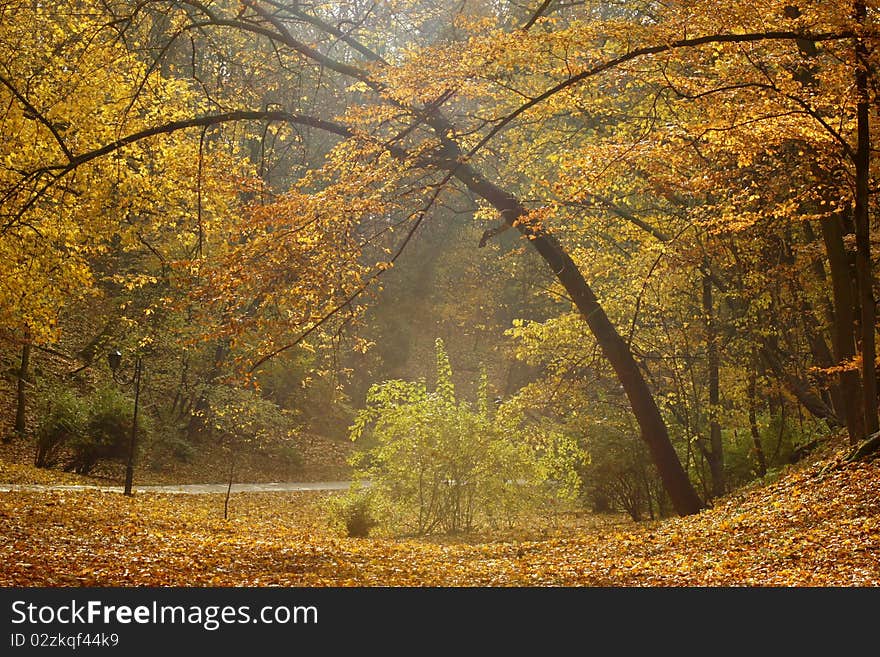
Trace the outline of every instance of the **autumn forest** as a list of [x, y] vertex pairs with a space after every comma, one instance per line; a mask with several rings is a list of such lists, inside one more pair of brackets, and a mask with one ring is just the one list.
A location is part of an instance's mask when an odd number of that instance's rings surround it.
[[437, 0], [61, 0], [0, 0], [0, 586], [880, 586], [880, 429], [877, 336], [880, 289], [880, 4], [875, 0]]

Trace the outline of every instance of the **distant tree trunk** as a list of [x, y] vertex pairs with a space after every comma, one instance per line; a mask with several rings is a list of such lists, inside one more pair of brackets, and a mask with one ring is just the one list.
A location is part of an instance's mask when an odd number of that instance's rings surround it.
[[789, 371], [782, 362], [779, 348], [770, 337], [765, 336], [760, 338], [761, 342], [758, 353], [767, 368], [785, 389], [792, 394], [803, 407], [814, 416], [824, 420], [831, 426], [836, 427], [841, 426], [841, 422], [832, 409], [822, 398], [814, 393], [808, 383]]
[[[813, 257], [811, 264], [816, 280], [822, 289], [820, 292], [820, 301], [821, 309], [828, 326], [832, 326], [834, 322], [834, 308], [831, 300], [825, 292], [828, 286], [829, 280], [825, 268], [823, 259], [820, 257]], [[802, 225], [807, 244], [810, 245], [818, 244], [819, 239], [814, 230], [812, 224], [808, 221], [803, 221]], [[841, 418], [844, 414], [841, 410]]]
[[[865, 41], [859, 37], [856, 41], [856, 68], [855, 79], [857, 98], [857, 143], [855, 151], [855, 192], [853, 216], [856, 238], [856, 274], [860, 307], [861, 346], [864, 428], [866, 434], [872, 434], [878, 431], [878, 418], [875, 333], [876, 315], [872, 286], [869, 203], [870, 199], [870, 135], [869, 54]], [[855, 19], [861, 24], [865, 23], [867, 16], [867, 7], [864, 0], [857, 0], [854, 4]]]
[[[808, 318], [809, 330], [816, 338], [811, 338], [811, 347], [813, 351], [815, 360], [820, 367], [831, 367], [835, 364], [833, 352], [829, 348], [818, 321], [810, 314]], [[833, 377], [828, 380], [830, 397], [835, 414], [845, 421], [846, 415], [846, 399], [840, 383], [840, 377]], [[822, 292], [820, 296], [821, 312], [828, 327], [833, 327], [835, 320], [834, 307], [828, 295]], [[822, 259], [817, 257], [812, 259], [812, 269], [816, 279], [823, 290], [827, 289], [829, 282]], [[818, 239], [809, 221], [803, 221], [802, 225], [807, 245], [817, 244]], [[822, 364], [823, 359], [826, 364]]]
[[647, 471], [643, 468], [640, 468], [641, 481], [644, 487], [647, 510], [650, 519], [653, 520], [658, 519], [654, 512], [653, 503], [653, 497], [651, 489], [650, 482]]
[[[818, 368], [825, 369], [833, 366], [833, 358], [827, 344], [820, 334], [814, 331], [815, 326], [812, 322], [804, 321], [804, 328], [807, 340], [810, 345], [813, 361]], [[838, 381], [826, 377], [819, 381], [822, 399], [834, 412], [836, 417], [843, 417], [845, 412], [843, 397]], [[806, 317], [807, 310], [802, 310], [803, 316]]]
[[[832, 331], [834, 358], [838, 366], [852, 361], [856, 355], [853, 335], [855, 319], [854, 314], [855, 301], [843, 238], [842, 218], [836, 214], [821, 219], [822, 235], [828, 257], [832, 286], [834, 309], [834, 320]], [[856, 442], [865, 436], [865, 417], [863, 411], [863, 392], [859, 374], [856, 370], [849, 369], [839, 372], [840, 386], [843, 392], [846, 428], [852, 443]]]
[[[203, 391], [198, 397], [192, 408], [187, 429], [187, 438], [194, 439], [204, 432], [206, 428], [206, 424], [204, 418], [204, 413], [209, 409], [209, 400], [207, 391]], [[211, 366], [206, 382], [207, 385], [211, 385], [219, 377], [222, 365], [228, 354], [228, 346], [226, 342], [222, 342], [215, 347], [214, 357]]]
[[[823, 369], [832, 367], [834, 363], [833, 355], [825, 339], [822, 335], [820, 327], [814, 313], [814, 309], [803, 290], [799, 290], [792, 286], [792, 292], [800, 301], [800, 314], [803, 325], [804, 332], [808, 342], [813, 360], [816, 366]], [[837, 416], [845, 418], [845, 403], [838, 379], [826, 379], [820, 384], [823, 398], [831, 407]]]
[[687, 515], [699, 512], [704, 506], [692, 485], [671, 442], [665, 422], [627, 343], [616, 330], [573, 260], [552, 235], [523, 223], [516, 222], [528, 212], [519, 200], [479, 175], [472, 167], [457, 160], [448, 165], [458, 179], [498, 210], [505, 222], [515, 227], [530, 241], [568, 293], [615, 372], [628, 398], [634, 415], [640, 427], [641, 437], [648, 446], [654, 463], [678, 514]]
[[15, 422], [14, 429], [16, 434], [20, 437], [26, 435], [26, 421], [27, 381], [29, 374], [29, 363], [31, 351], [30, 334], [26, 331], [21, 353], [20, 365], [17, 377], [17, 398]]
[[767, 472], [767, 465], [757, 421], [757, 374], [755, 368], [755, 357], [753, 357], [749, 372], [747, 391], [748, 409], [748, 419], [756, 457], [758, 474], [763, 477]]
[[704, 318], [706, 329], [706, 341], [708, 372], [709, 402], [710, 447], [707, 454], [712, 482], [711, 492], [713, 497], [719, 497], [724, 494], [726, 488], [724, 470], [724, 460], [721, 427], [718, 415], [720, 408], [720, 359], [717, 336], [711, 279], [704, 275], [702, 301]]
[[779, 424], [776, 443], [773, 451], [772, 462], [779, 462], [781, 450], [787, 427], [786, 418], [786, 408], [785, 397], [777, 392], [776, 394], [769, 397], [769, 402], [771, 418], [776, 418], [778, 408], [778, 418]]
[[230, 502], [231, 490], [234, 479], [235, 459], [236, 453], [233, 451], [230, 456], [230, 465], [228, 479], [228, 483], [224, 503], [224, 520], [228, 520], [229, 500]]

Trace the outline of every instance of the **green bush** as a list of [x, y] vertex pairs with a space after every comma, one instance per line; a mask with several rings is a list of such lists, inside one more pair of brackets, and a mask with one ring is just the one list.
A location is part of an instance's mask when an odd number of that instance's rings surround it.
[[[129, 451], [134, 407], [131, 399], [127, 397], [115, 386], [108, 385], [100, 388], [87, 398], [88, 416], [84, 431], [72, 437], [69, 445], [73, 454], [65, 469], [74, 471], [80, 474], [88, 474], [100, 460], [126, 460]], [[145, 417], [142, 413], [138, 420], [140, 437], [144, 439], [147, 434]]]
[[485, 374], [481, 377], [476, 405], [456, 401], [451, 368], [441, 340], [437, 340], [437, 386], [429, 393], [424, 381], [410, 382], [394, 380], [370, 387], [366, 408], [358, 414], [350, 434], [355, 441], [369, 434], [373, 446], [354, 455], [355, 479], [371, 481], [370, 493], [379, 520], [392, 532], [421, 533], [468, 531], [480, 525], [512, 524], [520, 514], [576, 498], [580, 483], [576, 468], [585, 458], [575, 442], [559, 431], [550, 431], [528, 424], [516, 409], [502, 406], [490, 412]]
[[69, 388], [53, 387], [44, 391], [39, 395], [37, 407], [39, 419], [37, 434], [37, 447], [35, 459], [35, 467], [49, 468], [59, 464], [63, 447], [77, 437], [83, 435], [88, 419], [87, 402]]
[[156, 471], [160, 471], [167, 466], [169, 461], [176, 461], [182, 463], [191, 463], [195, 460], [198, 450], [185, 436], [184, 432], [176, 427], [160, 424], [154, 432], [153, 437], [145, 447], [146, 451], [147, 467]]
[[334, 523], [343, 526], [348, 537], [367, 537], [371, 529], [377, 525], [377, 521], [375, 517], [374, 501], [368, 490], [356, 488], [346, 493], [333, 497], [330, 502], [330, 515]]
[[273, 454], [290, 469], [300, 469], [304, 464], [304, 460], [302, 454], [295, 444], [286, 443], [276, 447]]
[[[114, 385], [106, 385], [84, 396], [69, 388], [51, 387], [42, 393], [38, 404], [39, 422], [35, 463], [38, 467], [51, 467], [65, 461], [64, 469], [81, 474], [89, 474], [100, 460], [123, 460], [127, 458], [130, 443], [133, 414], [133, 401]], [[151, 423], [145, 413], [141, 413], [138, 422], [139, 439], [148, 439]]]

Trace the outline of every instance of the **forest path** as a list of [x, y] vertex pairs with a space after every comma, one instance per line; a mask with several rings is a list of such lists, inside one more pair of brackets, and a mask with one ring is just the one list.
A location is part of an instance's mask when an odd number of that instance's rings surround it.
[[[233, 483], [231, 492], [282, 492], [305, 491], [323, 491], [346, 490], [352, 483], [348, 481], [323, 481], [321, 482], [283, 482], [261, 483]], [[155, 485], [133, 486], [133, 493], [205, 494], [226, 493], [229, 483], [207, 483], [203, 484]], [[0, 483], [0, 492], [25, 491], [73, 491], [94, 490], [119, 493], [123, 492], [123, 486], [118, 486], [43, 484], [8, 484]]]

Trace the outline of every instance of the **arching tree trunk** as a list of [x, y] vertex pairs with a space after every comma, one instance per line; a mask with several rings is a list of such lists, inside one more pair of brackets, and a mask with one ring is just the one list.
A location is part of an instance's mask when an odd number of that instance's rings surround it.
[[460, 181], [498, 210], [505, 222], [516, 228], [527, 237], [565, 289], [590, 329], [615, 372], [624, 390], [640, 428], [641, 437], [647, 445], [660, 477], [677, 513], [681, 515], [693, 514], [704, 508], [689, 479], [670, 440], [665, 422], [627, 343], [614, 327], [575, 263], [554, 237], [525, 223], [515, 223], [526, 214], [526, 209], [515, 197], [484, 178], [468, 165], [456, 161], [449, 163], [448, 167]]

